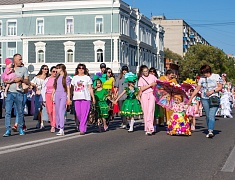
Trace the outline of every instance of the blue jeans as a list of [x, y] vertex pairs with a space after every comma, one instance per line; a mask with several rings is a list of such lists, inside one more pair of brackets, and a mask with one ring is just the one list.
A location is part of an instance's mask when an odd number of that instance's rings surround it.
[[35, 105], [35, 109], [34, 116], [33, 120], [39, 120], [38, 117], [40, 110], [40, 103], [41, 105], [40, 100], [40, 95], [36, 95], [34, 96], [35, 100], [34, 98]]
[[11, 128], [11, 114], [13, 106], [13, 103], [15, 103], [16, 107], [16, 112], [18, 115], [18, 127], [21, 128], [22, 128], [23, 124], [23, 106], [23, 94], [18, 92], [8, 92], [7, 94], [7, 98], [5, 100], [5, 108], [6, 112], [5, 117], [5, 124], [6, 130], [10, 130]]
[[208, 130], [212, 130], [212, 131], [214, 130], [215, 116], [218, 109], [218, 107], [211, 107], [210, 109], [209, 104], [209, 99], [204, 99], [202, 98], [201, 100], [203, 108], [204, 108], [206, 115], [206, 119]]
[[[23, 94], [23, 126], [25, 123], [24, 113], [24, 109], [27, 99], [27, 94]], [[15, 124], [18, 124], [18, 119], [19, 119], [17, 110], [16, 112], [16, 115]], [[16, 104], [14, 104], [14, 108], [16, 108]]]

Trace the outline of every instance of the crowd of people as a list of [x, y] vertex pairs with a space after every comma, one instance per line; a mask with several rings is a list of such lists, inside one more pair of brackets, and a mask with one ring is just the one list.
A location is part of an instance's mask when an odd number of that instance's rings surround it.
[[[138, 74], [130, 73], [128, 66], [122, 66], [119, 76], [115, 77], [111, 68], [106, 67], [105, 63], [100, 63], [100, 72], [97, 72], [92, 78], [85, 64], [78, 64], [72, 77], [68, 75], [64, 64], [58, 64], [49, 68], [47, 65], [42, 65], [37, 75], [30, 82], [27, 68], [22, 64], [22, 56], [16, 53], [13, 58], [13, 63], [8, 57], [5, 61], [7, 67], [2, 75], [2, 79], [5, 84], [5, 89], [1, 88], [0, 105], [1, 112], [4, 103], [5, 111], [5, 121], [6, 131], [3, 136], [7, 137], [11, 135], [11, 131], [18, 131], [20, 135], [24, 135], [26, 130], [26, 123], [24, 118], [24, 114], [29, 114], [33, 115], [33, 120], [37, 120], [36, 128], [44, 129], [44, 121], [50, 122], [51, 127], [50, 132], [60, 136], [65, 135], [64, 127], [67, 111], [73, 111], [77, 130], [83, 136], [87, 131], [87, 124], [90, 117], [96, 118], [93, 122], [98, 126], [98, 132], [107, 131], [109, 127], [109, 122], [113, 120], [116, 114], [120, 115], [122, 123], [120, 128], [127, 129], [129, 133], [134, 131], [135, 119], [143, 115], [144, 123], [144, 130], [146, 135], [150, 136], [157, 132], [157, 126], [166, 126], [166, 132], [170, 135], [190, 135], [196, 128], [196, 118], [202, 116], [202, 109], [204, 109], [208, 128], [208, 133], [206, 137], [210, 138], [214, 136], [213, 132], [216, 115], [232, 118], [231, 112], [233, 105], [233, 89], [231, 83], [228, 82], [226, 74], [222, 74], [222, 78], [217, 74], [212, 73], [211, 67], [207, 65], [202, 66], [200, 70], [202, 75], [199, 80], [196, 87], [190, 89], [186, 92], [188, 101], [184, 101], [184, 97], [180, 94], [175, 94], [172, 98], [174, 102], [172, 108], [166, 108], [156, 101], [156, 91], [158, 91], [158, 82], [165, 82], [176, 85], [178, 84], [174, 71], [170, 69], [166, 71], [165, 75], [158, 77], [155, 67], [149, 68], [144, 65], [140, 66]], [[14, 108], [16, 118], [14, 126], [11, 128], [11, 116]]]

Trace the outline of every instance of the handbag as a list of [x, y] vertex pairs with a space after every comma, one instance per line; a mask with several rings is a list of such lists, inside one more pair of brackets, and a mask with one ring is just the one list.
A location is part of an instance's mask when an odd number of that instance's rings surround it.
[[[215, 107], [219, 107], [220, 105], [220, 98], [217, 96], [213, 95], [209, 97], [209, 106], [210, 108]], [[206, 79], [206, 88], [208, 92], [208, 86], [207, 77]]]
[[90, 111], [89, 112], [87, 122], [88, 120], [88, 124], [92, 125], [97, 123], [98, 119], [98, 115], [94, 104], [91, 104], [90, 107]]

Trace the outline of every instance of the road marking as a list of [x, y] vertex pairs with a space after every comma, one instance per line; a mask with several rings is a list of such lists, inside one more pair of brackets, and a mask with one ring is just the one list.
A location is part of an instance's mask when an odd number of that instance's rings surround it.
[[226, 172], [233, 172], [235, 167], [235, 145], [234, 147], [226, 161], [221, 171]]
[[85, 135], [81, 135], [78, 133], [74, 133], [76, 134], [72, 134], [64, 136], [60, 136], [49, 138], [39, 140], [31, 141], [23, 143], [16, 144], [2, 147], [0, 149], [0, 155], [12, 152], [20, 151], [21, 150], [28, 149], [36, 147], [45, 145], [50, 144], [67, 140], [76, 139], [74, 138], [79, 138], [91, 135], [94, 133], [90, 133]]

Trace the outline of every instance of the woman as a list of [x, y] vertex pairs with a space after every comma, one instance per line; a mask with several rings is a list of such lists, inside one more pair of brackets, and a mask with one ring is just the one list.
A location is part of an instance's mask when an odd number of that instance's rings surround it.
[[56, 123], [55, 106], [53, 101], [52, 100], [52, 94], [54, 87], [53, 88], [55, 78], [56, 78], [57, 73], [55, 65], [54, 67], [53, 65], [50, 69], [51, 76], [47, 78], [44, 82], [42, 86], [42, 93], [43, 105], [47, 107], [46, 108], [50, 122], [51, 126], [51, 132], [54, 133], [55, 131]]
[[[123, 92], [126, 87], [128, 87], [128, 84], [126, 83], [124, 83], [125, 77], [125, 75], [128, 71], [129, 73], [129, 70], [127, 66], [123, 66], [120, 72], [119, 76], [116, 81], [114, 85], [114, 93], [115, 99]], [[121, 116], [122, 122], [122, 124], [120, 128], [125, 129], [127, 128], [127, 121], [126, 116]], [[121, 109], [123, 103], [127, 96], [124, 94], [118, 101], [118, 105]]]
[[108, 120], [107, 123], [109, 123], [109, 120], [113, 120], [114, 119], [113, 114], [113, 105], [111, 101], [109, 99], [113, 99], [114, 90], [115, 78], [111, 68], [109, 68], [107, 67], [104, 72], [105, 75], [106, 73], [106, 76], [107, 80], [102, 84], [102, 88], [108, 90], [109, 100], [108, 98], [107, 101], [107, 102], [109, 106], [109, 111], [108, 115], [109, 113], [107, 120]]
[[153, 75], [149, 73], [148, 67], [145, 65], [140, 66], [138, 77], [139, 75], [138, 86], [139, 87], [141, 92], [140, 99], [143, 112], [144, 116], [145, 129], [146, 135], [152, 135], [152, 134], [154, 131], [153, 123], [154, 121], [154, 115], [156, 100], [154, 95], [153, 94], [154, 88], [156, 85], [157, 78]]
[[34, 120], [38, 120], [38, 123], [36, 127], [41, 129], [44, 128], [43, 122], [41, 114], [41, 108], [40, 99], [42, 87], [42, 83], [43, 84], [45, 79], [49, 76], [49, 70], [47, 65], [42, 65], [39, 72], [33, 79], [31, 82], [31, 84], [34, 88], [35, 90], [35, 94], [34, 99], [35, 105]]
[[86, 70], [86, 66], [83, 64], [78, 64], [78, 65], [75, 71], [75, 75], [72, 80], [71, 83], [73, 91], [73, 98], [75, 109], [76, 114], [78, 119], [80, 122], [79, 128], [80, 132], [80, 135], [84, 135], [86, 133], [87, 129], [87, 119], [89, 112], [90, 108], [90, 104], [91, 98], [92, 96], [93, 104], [95, 104], [95, 100], [92, 85], [92, 81], [90, 77], [85, 74], [87, 74]]
[[200, 69], [200, 71], [203, 76], [204, 77], [201, 77], [198, 83], [198, 85], [194, 91], [187, 104], [190, 105], [192, 101], [192, 99], [196, 96], [200, 89], [201, 89], [202, 94], [201, 95], [201, 99], [202, 105], [204, 109], [206, 114], [206, 118], [208, 129], [208, 133], [206, 136], [207, 138], [211, 138], [215, 135], [213, 133], [215, 120], [215, 116], [219, 106], [219, 102], [218, 100], [218, 105], [211, 107], [213, 106], [210, 106], [210, 98], [213, 96], [219, 97], [219, 92], [222, 88], [222, 81], [221, 77], [217, 74], [212, 73], [211, 67], [208, 65], [203, 65]]
[[56, 66], [57, 76], [54, 81], [53, 87], [52, 98], [50, 99], [54, 100], [55, 104], [56, 112], [56, 125], [59, 130], [59, 132], [55, 135], [60, 136], [64, 136], [64, 122], [65, 120], [64, 115], [66, 111], [66, 105], [70, 105], [71, 104], [70, 95], [70, 80], [69, 76], [67, 76], [66, 66], [63, 64], [59, 64], [57, 65]]

